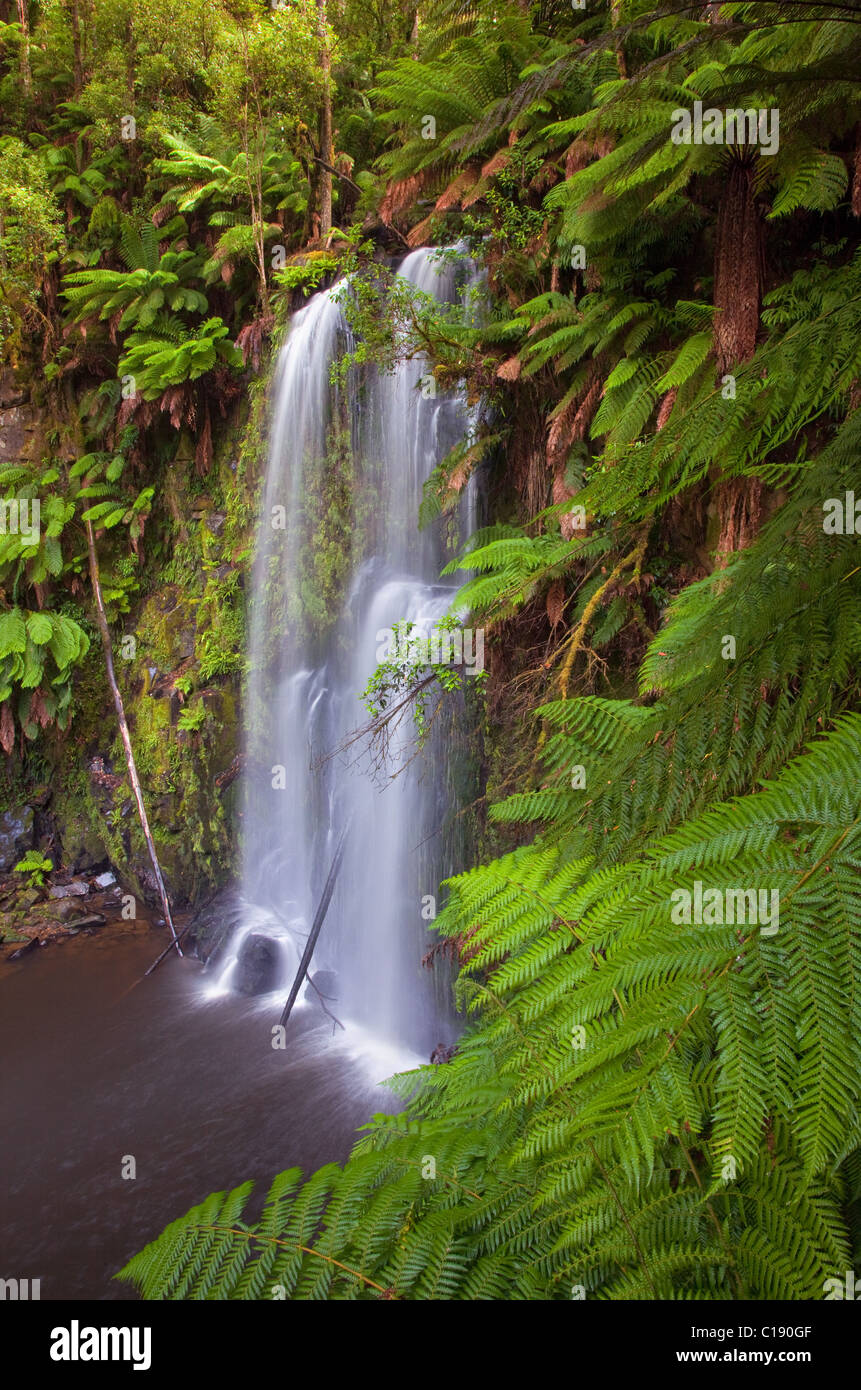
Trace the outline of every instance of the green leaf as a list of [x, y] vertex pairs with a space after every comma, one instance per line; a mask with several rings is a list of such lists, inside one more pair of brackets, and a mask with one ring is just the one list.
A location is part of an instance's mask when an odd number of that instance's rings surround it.
[[53, 627], [50, 617], [43, 613], [31, 613], [27, 620], [27, 632], [29, 636], [36, 645], [45, 645], [50, 641], [53, 634]]
[[24, 620], [19, 609], [15, 608], [0, 615], [0, 657], [4, 656], [11, 652], [24, 653], [27, 647], [27, 633]]
[[23, 689], [32, 689], [40, 684], [44, 668], [45, 656], [44, 650], [38, 647], [32, 642], [28, 642], [24, 659], [24, 668], [20, 683]]

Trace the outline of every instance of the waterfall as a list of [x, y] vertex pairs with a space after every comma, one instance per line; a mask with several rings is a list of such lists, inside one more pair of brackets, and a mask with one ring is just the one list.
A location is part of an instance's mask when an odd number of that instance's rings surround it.
[[[441, 878], [459, 868], [443, 829], [449, 810], [450, 743], [439, 729], [396, 776], [372, 776], [363, 758], [330, 754], [369, 717], [358, 697], [375, 668], [382, 637], [402, 618], [427, 627], [449, 610], [457, 585], [438, 577], [447, 557], [440, 523], [419, 532], [417, 521], [424, 482], [441, 458], [475, 425], [474, 415], [459, 392], [435, 393], [424, 358], [401, 361], [392, 372], [351, 373], [345, 385], [331, 384], [331, 365], [352, 342], [334, 289], [317, 295], [294, 317], [277, 365], [268, 464], [253, 575], [247, 696], [247, 759], [243, 818], [243, 917], [219, 966], [219, 987], [285, 992], [293, 978], [341, 827], [350, 824], [344, 863], [311, 970], [323, 972], [334, 1013], [385, 1042], [430, 1049], [441, 1026], [429, 971], [422, 969], [432, 900]], [[398, 271], [412, 285], [442, 302], [456, 303], [476, 282], [471, 261], [438, 260], [430, 249], [409, 254]], [[409, 757], [412, 732], [409, 714], [392, 738], [393, 768]], [[473, 526], [473, 488], [468, 487], [462, 508], [461, 540]]]

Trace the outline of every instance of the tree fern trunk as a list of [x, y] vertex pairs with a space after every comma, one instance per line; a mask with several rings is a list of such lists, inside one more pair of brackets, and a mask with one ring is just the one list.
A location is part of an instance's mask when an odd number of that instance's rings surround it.
[[[714, 270], [714, 302], [717, 310], [714, 337], [718, 384], [740, 364], [753, 356], [759, 324], [764, 262], [762, 222], [754, 199], [754, 164], [733, 158], [729, 182], [720, 205], [716, 228]], [[757, 532], [763, 511], [763, 483], [757, 478], [741, 477], [718, 481], [714, 490], [713, 509], [718, 525], [716, 565], [723, 568], [728, 554], [749, 544]], [[726, 407], [735, 408], [729, 400]]]

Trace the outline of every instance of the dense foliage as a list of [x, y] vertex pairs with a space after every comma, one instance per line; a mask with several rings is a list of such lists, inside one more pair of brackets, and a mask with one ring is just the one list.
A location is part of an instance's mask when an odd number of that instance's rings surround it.
[[[82, 635], [60, 609], [82, 513], [107, 530], [123, 522], [134, 554], [157, 494], [171, 430], [194, 429], [200, 470], [210, 465], [213, 414], [259, 360], [279, 302], [348, 267], [376, 355], [407, 325], [443, 384], [462, 378], [487, 405], [480, 433], [446, 459], [428, 484], [423, 521], [453, 510], [473, 469], [485, 469], [494, 515], [453, 566], [469, 572], [460, 597], [492, 637], [488, 697], [503, 740], [523, 750], [491, 789], [495, 857], [453, 880], [438, 928], [460, 951], [459, 996], [471, 1019], [453, 1061], [403, 1078], [404, 1114], [376, 1118], [345, 1167], [277, 1177], [258, 1223], [242, 1221], [249, 1186], [214, 1196], [175, 1223], [124, 1270], [147, 1297], [432, 1298], [815, 1298], [861, 1259], [859, 853], [861, 548], [854, 523], [854, 481], [861, 442], [861, 154], [855, 6], [802, 3], [459, 3], [352, 5], [190, 3], [180, 30], [167, 0], [24, 4], [0, 31], [3, 46], [0, 299], [4, 359], [15, 362], [35, 334], [52, 384], [69, 383], [82, 403], [80, 463], [0, 485], [43, 493], [53, 521], [36, 551], [5, 537], [0, 562], [16, 587], [0, 623], [4, 686], [28, 735], [56, 712]], [[389, 288], [374, 247], [465, 244], [487, 271], [490, 317], [456, 322], [417, 303], [374, 313]], [[693, 106], [771, 114], [755, 140], [674, 141], [672, 127]], [[770, 911], [741, 912], [746, 892]]]

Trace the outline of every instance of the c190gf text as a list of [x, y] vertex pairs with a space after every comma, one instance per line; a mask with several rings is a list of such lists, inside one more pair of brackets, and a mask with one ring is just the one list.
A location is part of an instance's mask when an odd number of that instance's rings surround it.
[[777, 1326], [773, 1325], [756, 1328], [748, 1326], [740, 1326], [736, 1329], [723, 1327], [691, 1327], [691, 1336], [695, 1338], [707, 1338], [722, 1341], [735, 1337], [746, 1338], [761, 1336], [765, 1339], [802, 1338], [809, 1336], [812, 1331], [812, 1326]]

